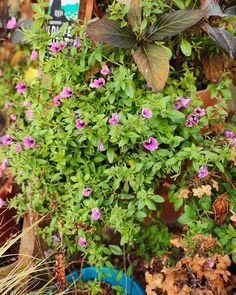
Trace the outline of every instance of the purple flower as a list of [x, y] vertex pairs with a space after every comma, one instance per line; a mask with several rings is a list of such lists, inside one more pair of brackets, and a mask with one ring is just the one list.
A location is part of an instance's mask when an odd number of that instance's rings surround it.
[[8, 166], [8, 159], [6, 158], [5, 160], [4, 158], [1, 164], [0, 167], [1, 170], [5, 170]]
[[0, 208], [1, 208], [6, 205], [6, 201], [4, 201], [1, 197], [0, 200]]
[[62, 92], [60, 94], [61, 98], [67, 98], [72, 96], [73, 95], [73, 91], [70, 87], [66, 86], [64, 86]]
[[181, 109], [182, 105], [182, 102], [180, 101], [176, 101], [173, 103], [173, 107], [177, 110]]
[[78, 110], [74, 112], [76, 119], [78, 119], [80, 115], [80, 110]]
[[193, 123], [191, 120], [187, 120], [185, 124], [187, 127], [192, 127]]
[[196, 115], [202, 117], [200, 116], [205, 116], [206, 114], [206, 112], [204, 108], [197, 107], [197, 109], [196, 107], [194, 111]]
[[119, 121], [119, 117], [117, 113], [112, 113], [112, 119], [111, 117], [108, 121], [110, 125], [114, 125], [119, 124], [120, 120]]
[[87, 247], [88, 246], [88, 242], [87, 242], [86, 238], [80, 237], [78, 242], [81, 247]]
[[206, 165], [207, 164], [203, 164], [200, 168], [198, 176], [199, 178], [203, 178], [207, 176], [208, 175], [208, 171]]
[[195, 114], [190, 114], [189, 117], [189, 121], [190, 121], [195, 125], [196, 125], [200, 122], [199, 121]]
[[143, 144], [144, 148], [150, 151], [154, 151], [154, 150], [158, 149], [159, 144], [156, 138], [152, 137], [149, 138], [149, 139], [143, 142]]
[[234, 138], [234, 133], [231, 131], [225, 131], [225, 133], [226, 137], [231, 139]]
[[37, 60], [39, 55], [37, 50], [33, 50], [31, 54], [30, 59], [31, 61], [36, 60]]
[[99, 209], [96, 207], [92, 209], [92, 211], [91, 215], [92, 219], [96, 221], [97, 220], [101, 217], [101, 213]]
[[27, 86], [22, 82], [18, 82], [15, 88], [17, 89], [17, 92], [21, 94], [27, 91]]
[[86, 122], [80, 119], [76, 119], [76, 128], [78, 129], [82, 129], [86, 126]]
[[20, 153], [22, 150], [22, 148], [20, 144], [18, 142], [15, 146], [15, 152]]
[[25, 136], [23, 140], [23, 142], [25, 147], [29, 147], [29, 148], [33, 147], [36, 143], [35, 139], [34, 139], [30, 136]]
[[13, 105], [11, 102], [7, 102], [5, 106], [7, 109], [11, 109]]
[[100, 79], [95, 79], [90, 85], [91, 88], [100, 88], [104, 86], [106, 82], [104, 78], [98, 78]]
[[12, 17], [7, 23], [7, 29], [13, 29], [18, 27], [18, 24], [15, 17]]
[[97, 149], [99, 151], [105, 151], [105, 150], [102, 140], [100, 140], [98, 144]]
[[33, 111], [34, 110], [30, 109], [26, 111], [25, 112], [26, 117], [30, 120], [33, 120]]
[[30, 106], [31, 104], [31, 102], [27, 100], [26, 99], [23, 103], [23, 106], [26, 107]]
[[106, 65], [104, 66], [103, 66], [100, 72], [102, 75], [111, 75], [112, 73], [110, 69], [109, 69], [107, 65]]
[[17, 115], [14, 113], [10, 115], [11, 122], [12, 121], [16, 121], [17, 119]]
[[75, 47], [78, 49], [80, 48], [80, 38], [76, 37], [74, 40], [73, 45]]
[[61, 239], [55, 234], [54, 233], [51, 237], [55, 245], [59, 244], [61, 241]]
[[143, 108], [142, 111], [142, 116], [145, 118], [152, 118], [152, 110], [148, 108]]
[[13, 140], [13, 137], [7, 134], [3, 136], [2, 139], [2, 143], [6, 145], [8, 145], [12, 144]]
[[84, 188], [82, 194], [84, 195], [82, 196], [89, 197], [92, 191], [92, 189], [90, 188]]
[[54, 102], [54, 106], [60, 107], [58, 106], [60, 106], [62, 102], [61, 101], [62, 97], [59, 95], [57, 96], [56, 96], [53, 98]]
[[214, 263], [211, 259], [207, 259], [207, 261], [208, 262], [204, 263], [204, 268], [206, 269], [213, 268], [214, 267]]
[[60, 52], [62, 48], [60, 47], [62, 46], [57, 43], [53, 41], [54, 42], [51, 42], [50, 46], [52, 46], [48, 49], [52, 52], [55, 53]]
[[180, 99], [182, 103], [182, 106], [185, 108], [187, 108], [191, 102], [191, 99], [190, 98], [186, 99], [184, 97], [180, 97], [182, 98]]

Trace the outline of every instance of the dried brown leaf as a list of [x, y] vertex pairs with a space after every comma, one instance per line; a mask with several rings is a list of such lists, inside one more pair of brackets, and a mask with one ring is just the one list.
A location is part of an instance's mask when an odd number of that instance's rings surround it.
[[185, 189], [181, 189], [179, 193], [179, 198], [181, 198], [188, 199], [189, 195], [191, 192], [188, 188], [183, 188]]
[[224, 221], [228, 212], [228, 195], [226, 191], [225, 193], [221, 195], [217, 198], [213, 204], [213, 208], [215, 215], [215, 222], [218, 224], [222, 224]]
[[202, 185], [201, 187], [195, 188], [192, 189], [193, 193], [193, 195], [199, 197], [197, 198], [202, 198], [204, 195], [211, 196], [212, 192], [211, 191], [211, 186], [209, 185]]

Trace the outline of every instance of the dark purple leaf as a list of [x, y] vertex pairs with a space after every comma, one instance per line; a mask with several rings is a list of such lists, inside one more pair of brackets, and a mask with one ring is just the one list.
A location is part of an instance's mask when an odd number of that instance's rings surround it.
[[130, 29], [128, 26], [121, 28], [119, 22], [113, 20], [105, 19], [100, 19], [90, 24], [87, 29], [87, 34], [89, 38], [91, 40], [107, 44], [113, 47], [126, 48], [130, 48], [135, 46], [136, 44], [136, 39], [134, 34]]
[[236, 5], [234, 6], [228, 7], [228, 8], [224, 10], [224, 15], [235, 15], [236, 17]]
[[212, 16], [223, 16], [223, 13], [220, 6], [216, 0], [201, 0], [201, 9], [205, 11], [207, 17]]
[[217, 45], [226, 50], [232, 58], [236, 58], [236, 37], [224, 29], [222, 28], [211, 27], [210, 25], [206, 24], [205, 25], [206, 30], [211, 37]]
[[166, 50], [162, 47], [154, 44], [145, 44], [139, 46], [137, 50], [134, 54], [134, 59], [140, 71], [143, 75], [147, 82], [152, 88], [155, 91], [159, 91], [163, 89], [166, 83], [168, 77], [169, 71], [169, 62]]
[[147, 34], [147, 38], [150, 40], [155, 41], [164, 39], [166, 37], [170, 37], [178, 34], [190, 27], [191, 27], [201, 20], [202, 18], [205, 14], [205, 12], [201, 10], [181, 10], [173, 12], [164, 14], [150, 27]]
[[141, 7], [140, 0], [131, 0], [130, 3], [130, 7], [128, 13], [128, 19], [129, 23], [133, 29], [139, 28], [141, 27], [142, 17], [142, 12]]

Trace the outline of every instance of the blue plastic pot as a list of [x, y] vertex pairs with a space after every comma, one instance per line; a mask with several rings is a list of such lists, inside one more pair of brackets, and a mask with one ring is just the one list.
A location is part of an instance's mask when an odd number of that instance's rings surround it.
[[[130, 277], [127, 277], [124, 273], [121, 278], [121, 279], [117, 281], [116, 279], [117, 273], [120, 271], [116, 269], [111, 269], [107, 267], [102, 267], [99, 272], [97, 271], [95, 267], [84, 267], [82, 270], [82, 275], [81, 277], [83, 282], [91, 281], [97, 278], [98, 278], [103, 282], [109, 283], [111, 286], [119, 285], [123, 287], [125, 291], [125, 294], [132, 295], [144, 295], [146, 294], [139, 284]], [[79, 272], [75, 271], [70, 274], [67, 275], [66, 278], [69, 283], [73, 283], [77, 280], [79, 279]]]

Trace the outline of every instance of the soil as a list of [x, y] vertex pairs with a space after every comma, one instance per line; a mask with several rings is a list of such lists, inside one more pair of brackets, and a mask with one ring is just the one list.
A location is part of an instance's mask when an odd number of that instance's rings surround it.
[[20, 246], [20, 241], [18, 241], [4, 253], [3, 257], [0, 258], [0, 267], [3, 267], [13, 263], [17, 261], [18, 257], [19, 250]]

